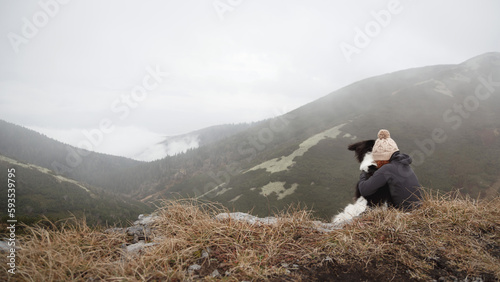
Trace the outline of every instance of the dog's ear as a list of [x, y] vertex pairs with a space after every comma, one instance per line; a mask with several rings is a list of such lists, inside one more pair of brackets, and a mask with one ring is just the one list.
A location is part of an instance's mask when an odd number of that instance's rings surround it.
[[357, 148], [360, 144], [360, 142], [352, 144], [351, 143], [348, 147], [348, 150], [352, 151], [356, 151]]
[[371, 151], [371, 147], [372, 149], [375, 143], [375, 140], [366, 140], [364, 141], [366, 146], [370, 148], [370, 152]]
[[361, 150], [365, 149], [365, 148], [370, 150], [367, 151], [371, 151], [371, 149], [374, 145], [375, 144], [375, 140], [366, 140], [351, 144], [348, 146], [348, 150], [355, 151], [359, 149], [359, 148], [363, 148]]

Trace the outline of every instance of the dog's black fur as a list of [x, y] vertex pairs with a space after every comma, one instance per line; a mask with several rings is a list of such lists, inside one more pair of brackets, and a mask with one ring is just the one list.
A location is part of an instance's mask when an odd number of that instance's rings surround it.
[[[392, 205], [392, 201], [389, 189], [387, 185], [381, 188], [375, 193], [364, 198], [368, 201], [368, 206], [373, 207], [379, 205], [383, 205], [386, 203], [390, 206]], [[361, 163], [365, 157], [366, 153], [371, 152], [373, 147], [375, 143], [375, 140], [365, 140], [352, 144], [348, 146], [348, 150], [354, 151], [356, 159]], [[377, 169], [376, 165], [370, 165], [368, 169], [368, 178], [372, 176]], [[361, 197], [359, 189], [359, 181], [356, 187], [355, 196], [355, 200]]]

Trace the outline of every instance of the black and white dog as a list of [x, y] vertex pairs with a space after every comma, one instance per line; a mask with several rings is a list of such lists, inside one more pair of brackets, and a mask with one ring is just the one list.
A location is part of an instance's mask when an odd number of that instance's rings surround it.
[[[356, 202], [354, 204], [350, 204], [345, 208], [343, 212], [337, 215], [332, 219], [332, 223], [341, 224], [349, 222], [354, 218], [358, 216], [369, 208], [381, 205], [387, 206], [392, 204], [391, 197], [388, 186], [387, 185], [381, 188], [375, 193], [366, 197], [362, 197], [357, 183], [355, 193], [355, 198]], [[375, 140], [365, 140], [349, 145], [348, 150], [354, 151], [356, 159], [360, 162], [360, 169], [368, 173], [368, 177], [371, 177], [377, 169], [376, 164], [372, 157], [372, 149], [375, 143]]]

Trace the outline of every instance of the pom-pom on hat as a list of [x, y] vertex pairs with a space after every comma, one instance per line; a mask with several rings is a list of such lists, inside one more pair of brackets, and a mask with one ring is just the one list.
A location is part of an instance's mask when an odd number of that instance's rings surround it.
[[381, 129], [378, 133], [378, 139], [376, 140], [372, 150], [372, 156], [375, 161], [385, 161], [389, 160], [394, 152], [399, 151], [398, 147], [396, 143], [390, 136], [389, 131], [385, 129]]

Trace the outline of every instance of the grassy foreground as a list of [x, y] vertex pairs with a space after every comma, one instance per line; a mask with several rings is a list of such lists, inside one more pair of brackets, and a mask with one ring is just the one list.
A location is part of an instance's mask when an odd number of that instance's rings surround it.
[[[341, 229], [326, 233], [318, 232], [313, 226], [310, 210], [298, 208], [291, 208], [279, 215], [278, 223], [274, 225], [253, 225], [239, 221], [214, 219], [214, 215], [228, 211], [220, 206], [188, 200], [167, 201], [157, 212], [159, 217], [154, 226], [154, 233], [151, 240], [157, 244], [146, 248], [138, 253], [127, 253], [123, 248], [131, 242], [124, 233], [107, 233], [102, 230], [90, 228], [82, 220], [60, 226], [44, 227], [40, 226], [26, 227], [27, 235], [18, 236], [18, 243], [22, 249], [17, 251], [16, 274], [8, 274], [6, 256], [3, 252], [0, 258], [1, 271], [0, 280], [17, 281], [137, 281], [168, 281], [196, 279], [295, 281], [331, 280], [336, 281], [400, 281], [417, 280], [481, 278], [485, 281], [500, 281], [500, 197], [482, 200], [476, 200], [448, 195], [428, 194], [422, 208], [408, 214], [393, 210], [375, 209]], [[191, 271], [187, 269], [194, 264], [200, 265], [202, 269]]]

